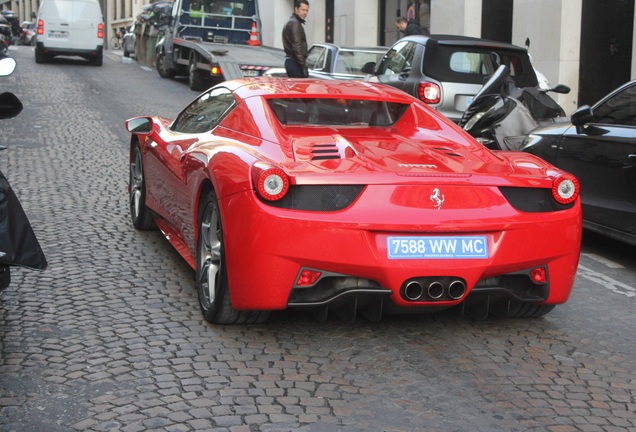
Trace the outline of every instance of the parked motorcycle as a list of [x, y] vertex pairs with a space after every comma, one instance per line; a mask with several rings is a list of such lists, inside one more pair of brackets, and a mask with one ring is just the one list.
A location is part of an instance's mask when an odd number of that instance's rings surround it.
[[487, 147], [496, 150], [519, 150], [524, 137], [535, 128], [567, 119], [564, 110], [546, 93], [551, 92], [566, 94], [570, 91], [569, 87], [561, 84], [549, 89], [544, 89], [537, 87], [530, 87], [518, 88], [510, 76], [510, 69], [505, 65], [500, 65], [496, 71], [477, 94], [459, 122], [459, 126]]
[[[34, 233], [27, 217], [18, 199], [4, 174], [0, 170], [0, 292], [10, 284], [10, 266], [20, 266], [33, 269], [44, 270], [47, 266], [47, 261]], [[16, 117], [22, 110], [22, 103], [13, 93], [5, 92], [0, 94], [0, 119], [6, 119]], [[14, 71], [16, 64], [15, 60], [10, 57], [0, 58], [0, 76], [10, 75]], [[4, 145], [0, 145], [0, 151], [7, 149]]]

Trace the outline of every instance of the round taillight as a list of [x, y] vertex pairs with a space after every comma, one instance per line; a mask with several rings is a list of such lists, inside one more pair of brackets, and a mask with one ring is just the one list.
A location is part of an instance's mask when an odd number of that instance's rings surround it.
[[418, 89], [418, 98], [428, 104], [438, 104], [441, 100], [441, 89], [437, 84], [428, 82], [420, 82]]
[[575, 201], [579, 195], [580, 187], [578, 180], [572, 174], [563, 174], [554, 180], [552, 188], [552, 193], [553, 197], [559, 204], [566, 205]]
[[281, 199], [287, 192], [289, 188], [289, 180], [284, 171], [278, 168], [270, 168], [261, 172], [258, 176], [256, 188], [260, 196], [265, 199], [271, 201], [275, 201]]

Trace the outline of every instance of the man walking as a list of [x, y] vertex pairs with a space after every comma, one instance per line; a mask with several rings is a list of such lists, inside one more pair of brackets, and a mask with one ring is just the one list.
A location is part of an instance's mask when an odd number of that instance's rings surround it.
[[283, 45], [286, 56], [285, 63], [285, 68], [289, 77], [296, 78], [301, 78], [308, 77], [307, 65], [306, 64], [308, 46], [305, 33], [303, 26], [309, 11], [309, 4], [307, 0], [295, 0], [294, 11], [289, 20], [284, 27], [282, 36], [283, 38]]

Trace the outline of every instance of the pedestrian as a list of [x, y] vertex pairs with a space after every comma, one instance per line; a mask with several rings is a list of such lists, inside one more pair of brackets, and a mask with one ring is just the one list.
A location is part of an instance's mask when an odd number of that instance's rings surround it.
[[283, 41], [283, 45], [286, 56], [285, 63], [285, 68], [288, 76], [294, 78], [301, 78], [308, 77], [308, 72], [306, 63], [308, 48], [305, 32], [303, 26], [309, 11], [309, 4], [307, 0], [295, 0], [293, 13], [284, 27], [282, 35]]
[[403, 17], [399, 17], [396, 22], [396, 28], [400, 31], [406, 36], [417, 35], [422, 35], [423, 33], [421, 28], [418, 22], [414, 19], [408, 20]]

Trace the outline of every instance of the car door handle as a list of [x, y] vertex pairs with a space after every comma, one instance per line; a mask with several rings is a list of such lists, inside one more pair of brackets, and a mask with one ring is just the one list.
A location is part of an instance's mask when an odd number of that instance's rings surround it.
[[633, 163], [636, 163], [636, 154], [629, 154], [628, 156], [628, 160]]

